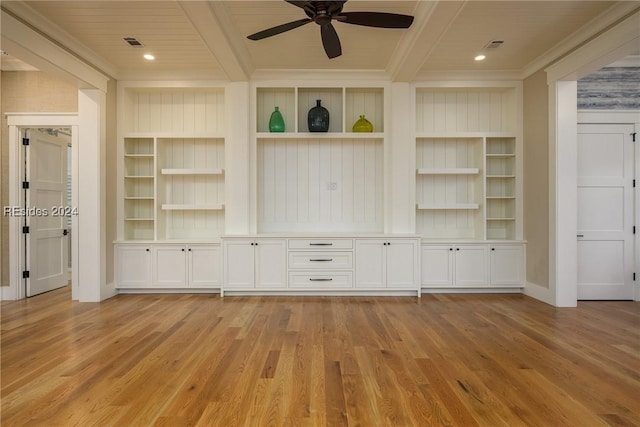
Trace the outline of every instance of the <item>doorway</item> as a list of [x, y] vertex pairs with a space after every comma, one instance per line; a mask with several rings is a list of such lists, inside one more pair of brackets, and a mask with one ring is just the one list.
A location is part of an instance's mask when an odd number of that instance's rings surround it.
[[21, 136], [24, 164], [24, 177], [22, 189], [25, 210], [22, 216], [24, 243], [25, 250], [23, 264], [25, 268], [23, 272], [25, 295], [29, 297], [65, 286], [69, 283], [69, 224], [71, 215], [77, 214], [68, 203], [69, 170], [67, 166], [69, 146], [71, 145], [71, 128], [21, 128]]
[[77, 299], [77, 261], [78, 251], [77, 218], [77, 174], [77, 127], [74, 123], [76, 115], [46, 115], [29, 117], [9, 117], [10, 137], [9, 206], [4, 208], [4, 214], [9, 217], [9, 255], [10, 285], [14, 300], [36, 295], [71, 284], [72, 298]]
[[635, 148], [633, 142], [634, 124], [579, 124], [577, 144], [577, 287], [579, 300], [634, 300], [634, 222]]

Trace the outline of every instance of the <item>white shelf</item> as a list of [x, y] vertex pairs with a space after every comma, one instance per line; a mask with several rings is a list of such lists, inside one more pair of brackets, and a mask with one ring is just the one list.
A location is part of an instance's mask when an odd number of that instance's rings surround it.
[[220, 139], [225, 137], [224, 133], [218, 132], [129, 132], [124, 135], [124, 138], [146, 138], [169, 139], [176, 139], [199, 138], [216, 139]]
[[162, 210], [183, 210], [181, 211], [188, 210], [224, 210], [224, 204], [164, 204], [161, 206]]
[[472, 210], [479, 209], [479, 204], [475, 203], [466, 203], [462, 204], [417, 204], [417, 209], [420, 210]]
[[292, 132], [284, 132], [280, 133], [276, 132], [260, 132], [256, 134], [256, 138], [261, 139], [380, 139], [384, 138], [384, 133], [376, 132], [371, 133], [341, 132], [300, 132], [296, 133]]
[[153, 201], [154, 199], [154, 197], [147, 197], [134, 196], [130, 197], [124, 197], [125, 200], [149, 200]]
[[515, 138], [516, 134], [512, 132], [416, 132], [415, 137], [418, 138], [438, 138], [447, 139], [470, 138]]
[[145, 159], [150, 158], [150, 159], [154, 158], [154, 154], [150, 153], [148, 154], [125, 154], [124, 157], [127, 158], [138, 158]]
[[500, 179], [515, 178], [515, 175], [487, 175], [486, 178], [491, 179]]
[[479, 173], [479, 168], [420, 168], [416, 170], [418, 175], [473, 175]]
[[494, 154], [487, 153], [486, 156], [488, 158], [514, 158], [515, 156], [515, 154], [502, 153], [498, 153]]
[[517, 198], [514, 196], [487, 196], [486, 199], [491, 200], [513, 200]]
[[165, 168], [161, 170], [161, 174], [166, 175], [221, 175], [224, 173], [224, 169], [220, 168]]
[[130, 179], [153, 179], [154, 177], [155, 176], [141, 175], [128, 175], [123, 178]]
[[154, 221], [154, 218], [135, 218], [131, 217], [133, 218], [125, 218], [125, 221]]
[[515, 221], [515, 218], [488, 218], [485, 220], [490, 221]]

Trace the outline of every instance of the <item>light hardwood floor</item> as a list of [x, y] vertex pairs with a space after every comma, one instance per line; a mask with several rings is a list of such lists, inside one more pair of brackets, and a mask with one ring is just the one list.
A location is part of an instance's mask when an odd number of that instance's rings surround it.
[[121, 295], [101, 303], [73, 303], [67, 288], [26, 300], [1, 303], [1, 426], [342, 426], [522, 426], [640, 426], [640, 303], [627, 302], [580, 302], [578, 309], [558, 309], [520, 295], [425, 295], [421, 298], [237, 297], [221, 298], [210, 295]]

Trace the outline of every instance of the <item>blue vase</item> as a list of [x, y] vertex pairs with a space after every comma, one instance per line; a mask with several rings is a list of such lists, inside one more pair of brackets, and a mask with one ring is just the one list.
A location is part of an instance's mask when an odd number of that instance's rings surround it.
[[310, 109], [308, 113], [308, 126], [309, 132], [328, 132], [329, 126], [329, 113], [327, 109], [321, 106], [321, 100], [316, 100], [316, 106]]
[[279, 110], [279, 106], [276, 106], [270, 117], [269, 124], [269, 132], [285, 132], [285, 125], [283, 117]]

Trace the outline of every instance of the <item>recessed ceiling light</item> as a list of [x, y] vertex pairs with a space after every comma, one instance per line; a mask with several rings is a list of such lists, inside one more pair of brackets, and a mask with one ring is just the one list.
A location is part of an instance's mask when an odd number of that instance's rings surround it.
[[155, 59], [154, 55], [150, 54], [144, 54], [144, 58], [147, 60], [151, 60], [150, 61]]
[[486, 56], [482, 54], [478, 54], [480, 55], [475, 56], [474, 60], [477, 61], [481, 61], [485, 59], [486, 57]]

